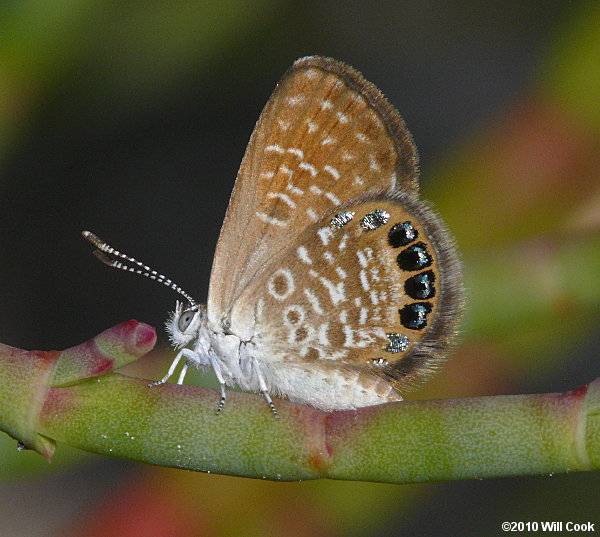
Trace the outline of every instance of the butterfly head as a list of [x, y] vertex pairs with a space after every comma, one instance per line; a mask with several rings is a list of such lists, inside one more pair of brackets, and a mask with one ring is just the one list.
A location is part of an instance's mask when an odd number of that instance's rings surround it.
[[170, 314], [166, 324], [166, 328], [173, 346], [177, 349], [182, 348], [198, 337], [199, 331], [206, 319], [206, 310], [201, 306], [196, 304], [192, 305], [189, 304], [185, 306], [182, 302], [177, 301], [175, 310]]

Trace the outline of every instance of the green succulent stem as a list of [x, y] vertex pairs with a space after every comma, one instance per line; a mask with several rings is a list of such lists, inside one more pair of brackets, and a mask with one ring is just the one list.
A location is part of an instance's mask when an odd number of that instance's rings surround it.
[[136, 461], [191, 470], [277, 480], [297, 480], [323, 478], [400, 483], [593, 470], [600, 467], [600, 380], [567, 393], [485, 397], [439, 400], [405, 401], [356, 410], [327, 413], [281, 400], [275, 401], [281, 419], [275, 420], [263, 399], [257, 395], [231, 392], [224, 410], [217, 415], [218, 394], [216, 390], [168, 384], [149, 388], [148, 381], [119, 374], [112, 371], [139, 358], [153, 347], [156, 338], [153, 328], [131, 320], [106, 331], [90, 341], [62, 352], [23, 351], [0, 345], [0, 428], [30, 448], [50, 459], [56, 442], [63, 442], [83, 450]]

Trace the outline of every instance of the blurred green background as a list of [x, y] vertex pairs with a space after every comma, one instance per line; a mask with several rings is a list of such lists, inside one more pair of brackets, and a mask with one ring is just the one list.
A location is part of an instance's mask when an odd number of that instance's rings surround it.
[[[251, 130], [275, 83], [295, 58], [309, 54], [329, 55], [351, 64], [382, 89], [404, 117], [420, 149], [423, 195], [435, 204], [455, 234], [463, 255], [469, 299], [461, 346], [440, 375], [409, 397], [424, 398], [568, 390], [600, 376], [600, 4], [596, 2], [493, 1], [405, 2], [318, 1], [122, 2], [26, 0], [0, 3], [0, 279], [3, 291], [0, 312], [0, 342], [27, 349], [59, 349], [75, 345], [119, 322], [133, 317], [160, 327], [176, 297], [167, 289], [100, 266], [79, 233], [87, 228], [174, 279], [195, 297], [205, 298], [213, 252], [233, 182]], [[501, 521], [567, 520], [600, 522], [599, 473], [402, 486], [326, 481], [282, 484], [157, 468], [81, 453], [60, 444], [51, 466], [34, 453], [18, 453], [13, 439], [0, 438], [0, 536], [55, 536], [342, 535], [501, 535]], [[162, 348], [129, 372], [157, 379], [168, 363], [167, 340], [162, 334]]]

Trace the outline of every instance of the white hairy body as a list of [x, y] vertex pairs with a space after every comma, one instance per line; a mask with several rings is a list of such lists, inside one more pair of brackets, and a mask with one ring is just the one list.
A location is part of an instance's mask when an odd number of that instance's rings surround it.
[[[215, 331], [208, 327], [208, 320], [204, 312], [200, 311], [195, 326], [190, 325], [190, 332], [197, 329], [192, 349], [184, 348], [180, 350], [165, 379], [172, 375], [180, 359], [185, 359], [186, 363], [200, 369], [213, 369], [219, 382], [231, 387], [237, 386], [246, 391], [260, 392], [277, 396], [284, 396], [295, 402], [306, 403], [326, 411], [358, 408], [402, 399], [391, 386], [381, 379], [374, 379], [376, 384], [381, 384], [378, 390], [373, 390], [371, 386], [364, 386], [359, 380], [360, 373], [307, 367], [300, 364], [289, 364], [266, 359], [260, 344], [251, 338], [243, 342], [238, 335], [226, 334], [221, 330]], [[181, 309], [176, 310], [166, 326], [174, 342], [184, 343], [188, 338], [178, 330], [177, 323]], [[185, 373], [182, 369], [181, 382]]]

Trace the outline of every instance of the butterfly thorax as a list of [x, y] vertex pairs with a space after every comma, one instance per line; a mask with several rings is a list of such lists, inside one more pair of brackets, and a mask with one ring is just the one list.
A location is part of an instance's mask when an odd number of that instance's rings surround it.
[[258, 391], [260, 387], [257, 375], [252, 366], [252, 362], [259, 353], [255, 349], [256, 345], [251, 341], [244, 341], [238, 336], [230, 332], [227, 328], [227, 323], [209, 323], [204, 305], [191, 306], [185, 309], [182, 304], [178, 302], [174, 311], [169, 317], [166, 323], [166, 328], [173, 346], [178, 350], [186, 348], [185, 358], [188, 364], [201, 369], [208, 368], [217, 364], [221, 374], [227, 385], [232, 386], [238, 386], [245, 390]]

